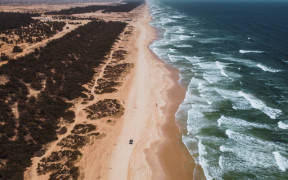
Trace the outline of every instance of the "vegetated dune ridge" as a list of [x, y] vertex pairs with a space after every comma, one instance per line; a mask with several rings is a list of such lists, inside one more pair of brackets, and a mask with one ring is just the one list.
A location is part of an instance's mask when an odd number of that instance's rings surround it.
[[[31, 164], [30, 159], [34, 156], [41, 157], [46, 150], [44, 145], [50, 142], [59, 140], [56, 135], [67, 134], [67, 124], [73, 124], [75, 115], [73, 107], [75, 103], [75, 98], [82, 97], [86, 99], [93, 100], [94, 98], [89, 90], [89, 82], [102, 66], [106, 56], [110, 51], [116, 39], [126, 25], [125, 23], [115, 22], [94, 21], [84, 26], [83, 26], [57, 40], [52, 41], [43, 48], [30, 54], [15, 60], [9, 61], [9, 63], [1, 67], [0, 75], [5, 81], [1, 85], [0, 103], [1, 107], [0, 132], [0, 142], [6, 146], [0, 146], [0, 154], [1, 166], [0, 177], [6, 179], [22, 179], [25, 168]], [[87, 125], [81, 133], [76, 129], [72, 136], [68, 137], [58, 144], [64, 151], [54, 153], [53, 157], [47, 159], [43, 159], [43, 163], [52, 162], [60, 158], [61, 163], [66, 157], [66, 163], [46, 166], [40, 163], [38, 171], [41, 174], [45, 174], [47, 170], [52, 172], [54, 176], [59, 174], [58, 169], [66, 173], [63, 175], [73, 175], [77, 176], [79, 172], [75, 163], [81, 155], [77, 149], [88, 143], [90, 139], [101, 137], [100, 133], [95, 131], [96, 127]], [[112, 105], [108, 113], [118, 114], [123, 111], [122, 107], [118, 101], [111, 99], [95, 104], [107, 106], [107, 104]], [[115, 70], [110, 72], [117, 72], [119, 77], [124, 73], [129, 66], [123, 62], [121, 66], [110, 65], [109, 67]], [[107, 79], [116, 75], [106, 73]]]
[[[105, 153], [112, 149], [107, 146], [111, 142], [109, 138], [119, 130], [120, 130], [118, 121], [122, 122], [119, 118], [123, 113], [125, 101], [125, 92], [123, 92], [129, 82], [127, 80], [123, 85], [123, 80], [133, 66], [134, 59], [130, 58], [129, 59], [130, 53], [123, 48], [130, 44], [132, 39], [128, 38], [133, 32], [133, 27], [128, 25], [118, 38], [118, 43], [114, 44], [113, 48], [104, 63], [95, 71], [97, 72], [91, 82], [84, 86], [88, 91], [87, 98], [79, 98], [73, 102], [74, 105], [71, 110], [75, 111], [75, 121], [71, 124], [65, 125], [67, 128], [64, 134], [58, 135], [58, 140], [53, 142], [46, 147], [45, 153], [42, 157], [34, 157], [32, 167], [25, 173], [25, 179], [46, 179], [54, 177], [63, 177], [80, 165], [80, 178], [86, 179], [90, 176], [92, 180], [96, 177], [103, 177], [102, 172], [110, 169], [105, 164], [105, 162], [99, 164], [99, 158], [105, 158]], [[79, 134], [75, 134], [75, 128], [83, 124], [86, 126], [94, 126], [98, 132], [94, 133], [87, 131], [85, 133], [81, 133], [81, 137], [88, 135], [83, 139], [79, 139], [86, 142], [82, 143], [75, 139], [79, 138]], [[71, 150], [75, 149], [81, 153], [75, 160], [68, 157], [68, 161], [62, 158], [63, 151], [68, 149]], [[106, 112], [110, 107], [111, 103], [115, 103], [116, 110], [115, 113]], [[67, 161], [68, 163], [70, 158], [74, 167], [70, 167], [66, 167]], [[107, 102], [109, 100], [110, 105], [103, 108]], [[92, 165], [82, 165], [83, 163], [92, 163]], [[95, 166], [100, 170], [95, 170]], [[92, 169], [91, 172], [86, 170]], [[64, 168], [61, 164], [65, 164]], [[127, 18], [124, 15], [124, 20]], [[93, 152], [89, 153], [90, 149]], [[89, 162], [86, 162], [86, 158]]]
[[[88, 98], [79, 98], [73, 103], [74, 105], [71, 110], [73, 110], [75, 114], [75, 122], [64, 126], [67, 128], [66, 133], [58, 136], [58, 140], [53, 142], [48, 147], [47, 145], [45, 154], [40, 158], [34, 158], [32, 167], [26, 173], [26, 179], [47, 179], [49, 174], [57, 174], [57, 177], [68, 174], [60, 164], [66, 164], [65, 158], [58, 160], [52, 157], [53, 153], [58, 153], [65, 149], [76, 150], [81, 153], [80, 157], [72, 163], [77, 167], [76, 163], [81, 159], [81, 156], [91, 158], [85, 151], [86, 150], [85, 145], [92, 146], [97, 145], [95, 150], [100, 149], [102, 141], [105, 141], [106, 137], [109, 137], [109, 134], [115, 130], [115, 125], [123, 113], [123, 103], [121, 95], [121, 85], [124, 77], [129, 71], [133, 67], [133, 63], [128, 63], [124, 58], [126, 55], [126, 51], [119, 47], [123, 42], [125, 43], [129, 34], [130, 34], [132, 29], [128, 26], [119, 37], [119, 43], [116, 43], [104, 63], [95, 71], [97, 72], [91, 82], [84, 86], [85, 88], [89, 89], [87, 94]], [[91, 126], [95, 128], [90, 131], [88, 129], [81, 133], [76, 133], [78, 125]], [[85, 172], [86, 167], [80, 169], [79, 173], [81, 178], [85, 178], [87, 176]], [[51, 167], [53, 163], [59, 164], [61, 170], [57, 170], [55, 167]], [[94, 173], [93, 175], [93, 179], [98, 175]], [[98, 157], [104, 154], [97, 153]], [[82, 137], [77, 141], [78, 137]]]

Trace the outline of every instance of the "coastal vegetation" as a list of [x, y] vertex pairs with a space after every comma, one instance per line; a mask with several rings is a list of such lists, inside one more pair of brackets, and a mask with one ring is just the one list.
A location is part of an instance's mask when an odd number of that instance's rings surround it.
[[76, 7], [68, 9], [63, 9], [59, 11], [54, 11], [44, 13], [47, 15], [66, 15], [79, 14], [95, 12], [99, 10], [102, 10], [103, 13], [120, 12], [129, 12], [136, 8], [145, 2], [143, 1], [131, 1], [127, 2], [123, 3], [125, 4], [107, 5], [94, 5], [83, 7]]
[[[121, 85], [121, 83], [117, 81], [122, 77], [123, 73], [128, 71], [133, 65], [129, 63], [123, 63], [121, 64], [111, 65], [107, 65], [105, 69], [103, 78], [98, 79], [98, 84], [95, 88], [95, 93], [98, 94], [111, 93], [116, 92], [118, 91], [116, 87], [120, 85]], [[118, 59], [121, 60], [122, 58], [122, 57]], [[124, 56], [123, 57], [124, 59]]]
[[[67, 15], [55, 15], [57, 16], [52, 16], [52, 19], [61, 20], [97, 20], [96, 18], [90, 17], [78, 17]], [[68, 22], [71, 24], [81, 24], [81, 22]]]
[[74, 134], [84, 134], [88, 133], [92, 131], [94, 131], [98, 128], [94, 125], [90, 124], [77, 124], [71, 132]]
[[89, 124], [77, 124], [71, 132], [72, 134], [62, 139], [57, 145], [61, 146], [61, 148], [65, 148], [67, 150], [60, 151], [56, 151], [52, 152], [50, 156], [46, 158], [46, 157], [42, 158], [38, 164], [37, 173], [40, 175], [50, 173], [49, 179], [53, 180], [56, 179], [77, 179], [79, 175], [79, 167], [74, 164], [80, 159], [82, 155], [79, 150], [88, 143], [89, 143], [92, 138], [101, 134], [99, 132], [89, 133], [97, 129], [95, 125]]
[[[71, 109], [73, 100], [80, 97], [87, 98], [87, 90], [83, 85], [89, 83], [92, 79], [98, 67], [104, 63], [106, 55], [109, 53], [115, 41], [127, 24], [118, 22], [93, 21], [76, 29], [59, 39], [53, 40], [46, 45], [23, 57], [20, 57], [15, 60], [10, 60], [7, 64], [0, 66], [0, 76], [5, 77], [6, 81], [0, 84], [0, 143], [5, 145], [0, 147], [0, 179], [23, 179], [23, 173], [27, 167], [31, 165], [31, 158], [35, 156], [41, 156], [45, 150], [44, 145], [50, 142], [58, 139], [57, 134], [65, 134], [68, 130], [60, 126], [63, 122], [70, 123], [74, 122], [75, 114]], [[79, 169], [74, 165], [81, 155], [78, 149], [92, 137], [100, 135], [98, 132], [82, 135], [82, 133], [95, 131], [96, 127], [89, 125], [86, 128], [81, 125], [76, 125], [71, 135], [68, 136], [60, 141], [59, 145], [66, 148], [70, 148], [72, 150], [65, 150], [52, 153], [48, 158], [42, 159], [38, 167], [38, 174], [50, 173], [50, 179], [74, 179], [78, 177], [79, 173]], [[112, 99], [106, 99], [88, 107], [87, 110], [93, 118], [97, 118], [122, 114], [124, 109], [118, 100]], [[121, 65], [119, 69], [109, 65], [110, 70], [117, 70], [120, 74], [127, 65]], [[107, 73], [105, 79], [116, 75]], [[31, 94], [36, 91], [38, 94]]]
[[49, 21], [43, 22], [39, 20], [34, 20], [33, 22], [26, 26], [22, 26], [16, 29], [12, 29], [0, 31], [0, 40], [8, 44], [12, 44], [29, 43], [39, 42], [43, 40], [51, 37], [57, 33], [63, 30], [63, 28], [66, 24], [65, 22]]
[[75, 163], [79, 160], [82, 155], [80, 151], [74, 150], [65, 150], [61, 151], [53, 152], [52, 153], [49, 157], [41, 159], [41, 162], [38, 164], [37, 171], [38, 174], [41, 175], [48, 173], [48, 172], [51, 173], [49, 180], [66, 180], [71, 179], [75, 180], [78, 178], [79, 174], [79, 167], [75, 166]]
[[114, 53], [112, 55], [113, 58], [118, 60], [119, 61], [126, 59], [125, 58], [126, 53], [127, 55], [127, 51], [123, 50], [116, 50], [118, 51], [114, 51]]
[[67, 15], [78, 14], [94, 12], [96, 11], [105, 9], [107, 7], [104, 5], [90, 5], [92, 6], [80, 7], [76, 7], [68, 9], [63, 9], [59, 11], [54, 11], [44, 13], [47, 15]]
[[120, 12], [129, 12], [136, 8], [145, 2], [143, 1], [139, 0], [141, 1], [128, 1], [124, 4], [120, 4], [115, 6], [106, 6], [108, 7], [103, 10], [103, 13]]
[[0, 31], [3, 31], [11, 29], [15, 29], [19, 28], [23, 26], [26, 26], [34, 22], [35, 22], [35, 20], [31, 18], [34, 17], [41, 16], [38, 14], [23, 13], [9, 12], [0, 12]]
[[0, 60], [4, 61], [9, 60], [9, 56], [14, 56], [15, 54], [23, 52], [23, 45], [25, 48], [27, 44], [30, 44], [40, 42], [53, 36], [59, 32], [63, 30], [63, 29], [66, 24], [65, 22], [51, 21], [43, 21], [34, 19], [31, 17], [39, 16], [38, 14], [18, 13], [4, 12], [0, 12], [0, 45], [1, 51], [5, 49], [5, 53], [1, 52], [1, 58]]
[[97, 102], [97, 103], [87, 107], [86, 110], [86, 111], [88, 114], [87, 118], [91, 119], [92, 120], [98, 119], [106, 117], [110, 117], [121, 116], [124, 112], [124, 107], [120, 104], [119, 100], [115, 99], [105, 99], [103, 100]]

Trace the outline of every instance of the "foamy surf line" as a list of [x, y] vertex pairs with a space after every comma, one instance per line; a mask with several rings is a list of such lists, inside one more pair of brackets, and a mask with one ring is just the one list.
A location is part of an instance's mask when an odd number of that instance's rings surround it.
[[263, 71], [276, 73], [277, 72], [281, 72], [281, 70], [271, 68], [271, 67], [264, 66], [263, 64], [257, 64], [257, 67], [261, 68]]
[[261, 110], [261, 111], [267, 115], [272, 119], [275, 119], [280, 116], [282, 112], [281, 110], [272, 108], [267, 106], [260, 100], [252, 95], [244, 93], [245, 92], [240, 91], [239, 94], [239, 95], [243, 97], [248, 101], [249, 101], [249, 102], [253, 108]]
[[216, 63], [217, 67], [221, 70], [221, 74], [226, 77], [228, 77], [228, 76], [225, 71], [224, 69], [224, 65], [222, 64], [218, 61], [216, 61]]
[[180, 44], [178, 45], [174, 45], [175, 47], [182, 48], [192, 48], [194, 46], [190, 45], [184, 44]]
[[249, 128], [254, 127], [252, 128], [267, 129], [273, 129], [270, 126], [262, 124], [250, 122], [247, 121], [242, 119], [230, 117], [226, 117], [222, 115], [217, 121], [218, 125], [218, 127], [225, 126], [240, 127], [240, 128], [244, 127]]
[[279, 121], [278, 123], [278, 127], [281, 129], [288, 129], [288, 124], [283, 123], [285, 122]]
[[258, 53], [259, 54], [264, 53], [264, 51], [256, 50], [239, 50], [239, 53], [243, 54], [250, 53]]
[[[178, 8], [168, 5], [169, 9], [160, 1], [153, 2], [160, 5], [158, 14], [155, 14], [157, 21], [161, 17], [171, 18], [176, 22], [163, 24], [159, 23], [155, 24], [161, 31], [163, 39], [155, 43], [157, 52], [165, 61], [179, 69], [180, 81], [187, 89], [184, 101], [179, 108], [176, 116], [183, 129], [182, 141], [186, 146], [194, 159], [203, 169], [206, 179], [233, 179], [238, 178], [247, 179], [255, 177], [259, 179], [271, 179], [286, 176], [287, 169], [283, 164], [288, 157], [286, 153], [287, 147], [284, 142], [273, 138], [273, 134], [282, 139], [288, 128], [288, 123], [285, 109], [287, 105], [285, 100], [286, 96], [279, 91], [277, 87], [283, 87], [283, 92], [287, 92], [285, 85], [280, 80], [287, 73], [286, 69], [288, 61], [287, 56], [279, 57], [274, 56], [273, 48], [269, 49], [262, 44], [257, 44], [258, 37], [243, 39], [248, 34], [240, 35], [228, 29], [223, 39], [222, 27], [217, 28], [217, 24], [207, 20], [203, 20], [201, 16], [206, 17], [207, 13], [199, 15], [195, 14], [191, 17], [188, 9], [184, 19], [173, 17], [179, 14]], [[280, 152], [276, 159], [273, 152]], [[277, 62], [283, 58], [283, 62]], [[272, 84], [268, 87], [266, 83]], [[217, 23], [221, 24], [221, 20]]]
[[288, 160], [283, 157], [280, 153], [281, 152], [276, 151], [274, 152], [273, 153], [275, 157], [275, 159], [280, 170], [284, 172], [286, 172], [286, 169], [288, 169]]

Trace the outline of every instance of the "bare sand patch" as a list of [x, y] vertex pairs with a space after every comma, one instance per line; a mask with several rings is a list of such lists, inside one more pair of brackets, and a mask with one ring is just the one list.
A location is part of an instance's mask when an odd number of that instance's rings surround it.
[[9, 83], [9, 79], [8, 76], [4, 75], [0, 75], [0, 85], [5, 85], [8, 81]]

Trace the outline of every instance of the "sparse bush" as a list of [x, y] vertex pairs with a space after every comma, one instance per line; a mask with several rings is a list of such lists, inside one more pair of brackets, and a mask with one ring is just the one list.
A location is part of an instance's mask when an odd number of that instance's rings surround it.
[[124, 108], [117, 99], [106, 99], [105, 100], [99, 101], [97, 103], [90, 106], [85, 109], [88, 113], [89, 115], [86, 117], [92, 119], [90, 120], [98, 119], [111, 116], [119, 116], [123, 115], [124, 109]]
[[94, 125], [90, 124], [77, 124], [71, 132], [74, 134], [86, 134], [97, 129], [98, 128]]
[[24, 51], [18, 46], [14, 46], [13, 51], [13, 53], [20, 53]]
[[62, 127], [59, 131], [59, 132], [57, 133], [61, 135], [66, 133], [67, 132], [67, 128], [66, 127]]
[[1, 53], [1, 57], [0, 60], [5, 61], [9, 59], [9, 58], [5, 53]]

